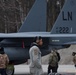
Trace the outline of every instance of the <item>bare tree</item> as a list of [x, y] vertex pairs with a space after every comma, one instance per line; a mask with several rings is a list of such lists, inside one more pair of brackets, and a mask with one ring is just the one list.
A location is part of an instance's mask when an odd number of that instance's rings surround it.
[[[35, 1], [36, 0], [0, 0], [0, 32], [10, 33], [13, 32], [17, 32], [22, 24], [23, 24], [23, 22], [28, 13], [32, 6]], [[49, 32], [52, 27], [61, 9], [64, 3], [64, 0], [47, 0], [47, 32], [48, 30]]]

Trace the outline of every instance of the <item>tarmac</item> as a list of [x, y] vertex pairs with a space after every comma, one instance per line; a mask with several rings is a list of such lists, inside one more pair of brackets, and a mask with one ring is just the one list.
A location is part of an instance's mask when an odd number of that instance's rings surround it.
[[[76, 75], [76, 74], [49, 74], [52, 75]], [[19, 75], [31, 75], [29, 74], [16, 74]], [[43, 74], [46, 75], [48, 74]]]
[[[51, 75], [76, 75], [75, 73], [59, 73], [57, 74], [48, 74]], [[14, 74], [17, 75], [31, 75], [29, 74]], [[45, 74], [42, 75], [49, 75], [45, 73]]]
[[[59, 65], [58, 72], [57, 74], [48, 74], [51, 75], [76, 75], [76, 67], [75, 69], [74, 65]], [[15, 74], [13, 75], [30, 75], [29, 69], [29, 65], [18, 65], [16, 66], [15, 67]], [[43, 75], [47, 75], [47, 71], [48, 65], [42, 65], [43, 71]]]

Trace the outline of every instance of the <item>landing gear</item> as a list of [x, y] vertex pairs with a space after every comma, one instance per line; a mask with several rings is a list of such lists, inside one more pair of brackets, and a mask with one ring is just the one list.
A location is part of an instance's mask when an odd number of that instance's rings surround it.
[[11, 64], [7, 66], [6, 70], [6, 74], [9, 75], [14, 75], [14, 65], [11, 65]]

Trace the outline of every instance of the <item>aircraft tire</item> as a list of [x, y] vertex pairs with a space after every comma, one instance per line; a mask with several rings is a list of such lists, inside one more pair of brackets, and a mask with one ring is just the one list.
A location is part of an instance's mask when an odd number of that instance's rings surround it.
[[9, 75], [14, 75], [14, 65], [9, 65], [6, 69], [6, 74]]

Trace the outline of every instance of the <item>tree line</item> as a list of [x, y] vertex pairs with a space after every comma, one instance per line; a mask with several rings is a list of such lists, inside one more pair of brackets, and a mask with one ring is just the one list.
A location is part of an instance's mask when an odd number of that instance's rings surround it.
[[[32, 6], [35, 1], [36, 0], [0, 0], [0, 32], [4, 33], [8, 33], [17, 32], [22, 24], [25, 18], [30, 10]], [[63, 5], [65, 0], [47, 0], [47, 20], [46, 18], [47, 22], [47, 31], [51, 31], [50, 30], [52, 27], [61, 9]]]

